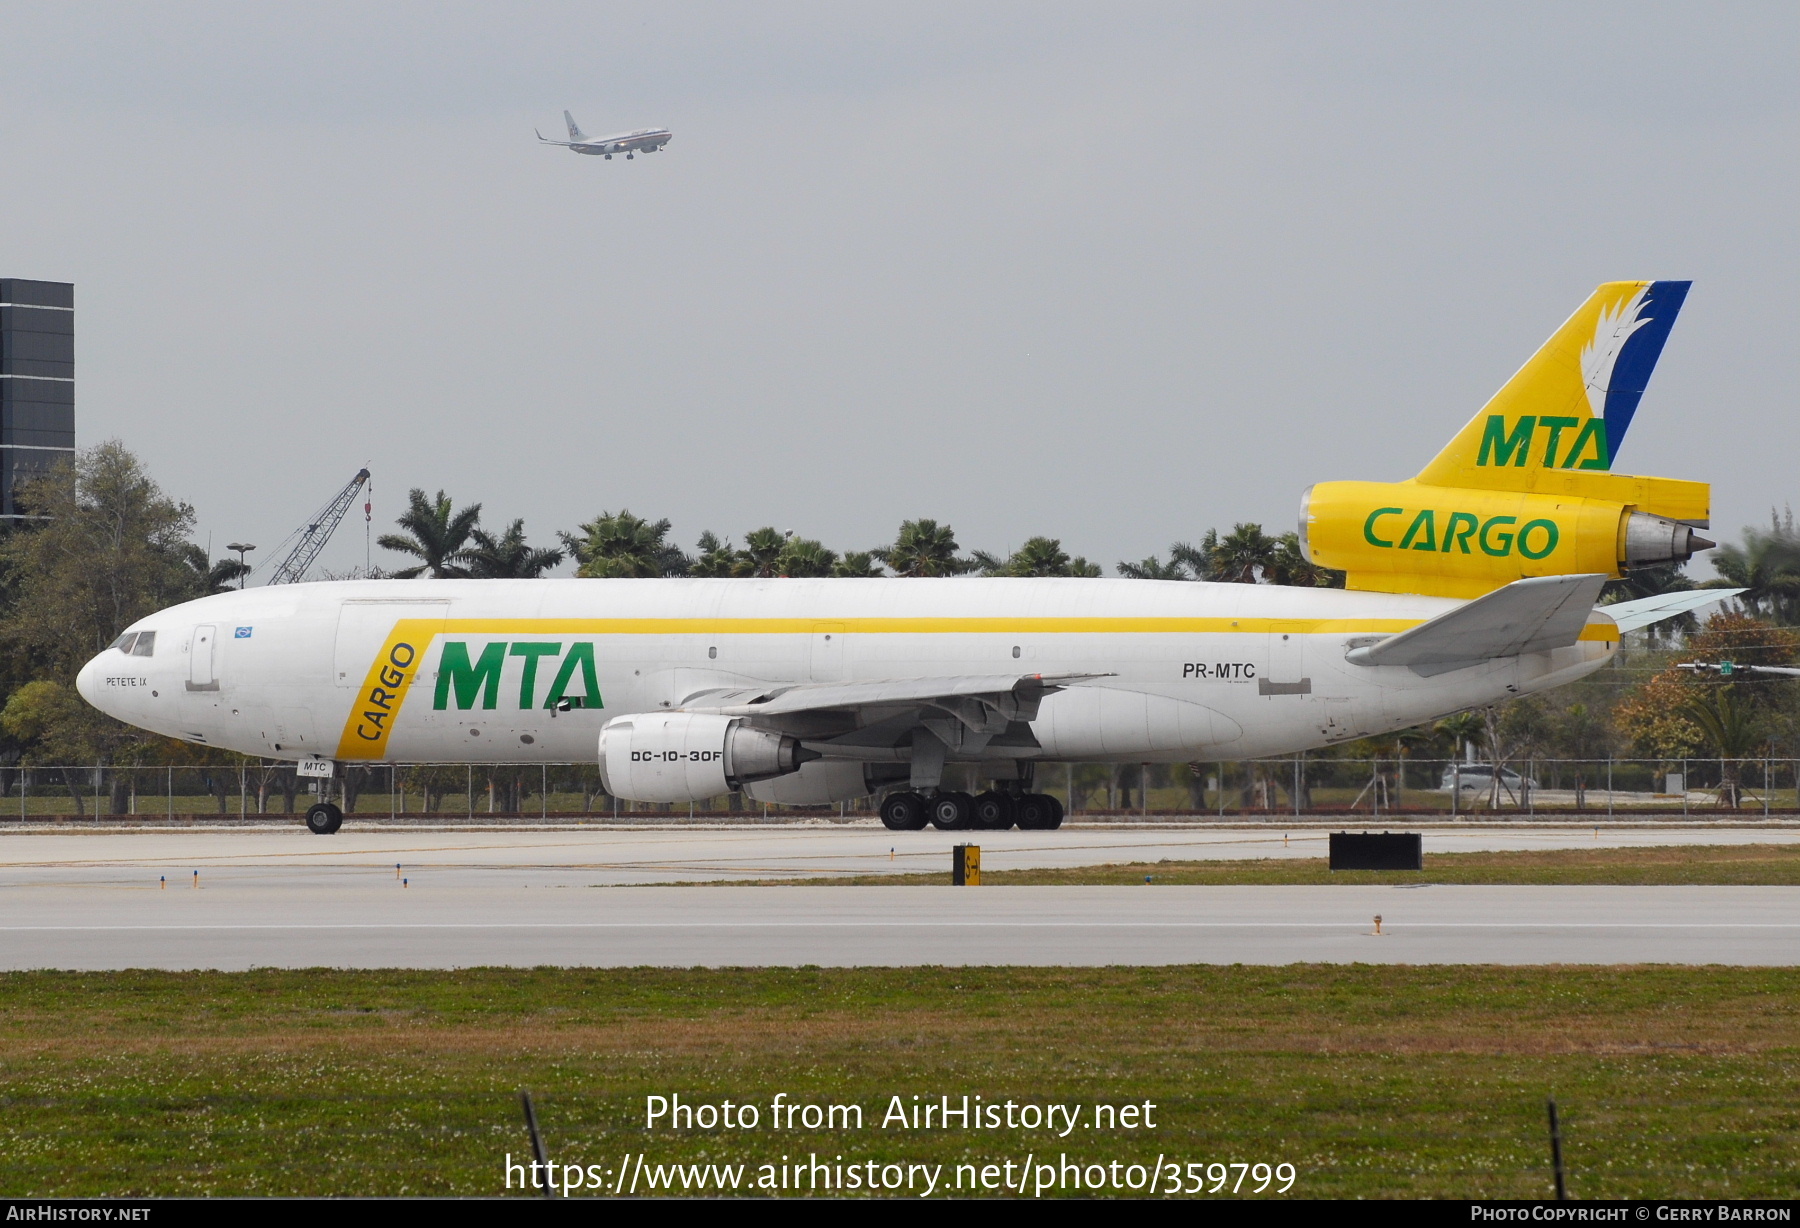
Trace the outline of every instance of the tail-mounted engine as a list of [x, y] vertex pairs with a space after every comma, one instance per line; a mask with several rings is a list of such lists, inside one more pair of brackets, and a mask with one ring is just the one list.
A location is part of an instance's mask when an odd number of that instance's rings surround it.
[[599, 762], [606, 791], [617, 797], [646, 802], [679, 802], [703, 800], [737, 790], [748, 783], [774, 779], [797, 771], [802, 763], [820, 756], [802, 748], [795, 737], [746, 725], [742, 719], [713, 714], [647, 713], [615, 718], [602, 729], [599, 739]]
[[1525, 577], [1569, 574], [1619, 575], [1626, 568], [1684, 562], [1694, 553], [1714, 546], [1686, 523], [1604, 498], [1436, 486], [1423, 483], [1327, 482], [1309, 488], [1303, 499], [1299, 533], [1307, 557], [1316, 564], [1348, 572], [1348, 588], [1473, 598]]

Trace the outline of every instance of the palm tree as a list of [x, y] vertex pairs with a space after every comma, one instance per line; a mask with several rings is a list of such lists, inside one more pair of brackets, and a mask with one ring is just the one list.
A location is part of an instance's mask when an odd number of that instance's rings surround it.
[[973, 558], [987, 576], [1038, 577], [1097, 576], [1100, 569], [1080, 557], [1072, 558], [1061, 548], [1060, 540], [1035, 535], [1004, 561], [984, 551], [974, 551]]
[[964, 574], [977, 566], [976, 562], [959, 558], [956, 553], [959, 548], [951, 526], [938, 524], [934, 519], [904, 520], [893, 545], [871, 551], [873, 556], [883, 562], [899, 576], [914, 577], [945, 576]]
[[577, 575], [584, 577], [645, 578], [686, 574], [690, 561], [685, 554], [666, 539], [672, 525], [667, 518], [651, 523], [622, 508], [617, 515], [605, 511], [593, 521], [579, 526], [582, 535], [560, 534], [564, 545], [579, 565]]
[[1464, 711], [1438, 720], [1433, 726], [1433, 732], [1450, 743], [1453, 757], [1460, 755], [1466, 748], [1480, 748], [1486, 736], [1486, 724], [1481, 714], [1474, 711]]
[[780, 560], [791, 534], [777, 531], [770, 525], [749, 532], [746, 536], [746, 546], [740, 551], [732, 574], [737, 576], [768, 578], [780, 575]]
[[1183, 542], [1176, 543], [1170, 547], [1171, 562], [1187, 567], [1195, 580], [1218, 580], [1226, 578], [1218, 574], [1215, 561], [1215, 555], [1219, 545], [1219, 537], [1216, 529], [1209, 529], [1198, 546]]
[[884, 570], [872, 552], [860, 551], [845, 552], [832, 566], [829, 574], [834, 577], [857, 578], [870, 578], [879, 577], [884, 574]]
[[1115, 567], [1120, 575], [1126, 578], [1158, 580], [1183, 581], [1192, 579], [1183, 563], [1173, 558], [1166, 564], [1162, 563], [1154, 554], [1136, 563], [1120, 561]]
[[1213, 551], [1213, 564], [1220, 578], [1239, 583], [1255, 583], [1271, 569], [1276, 559], [1278, 543], [1264, 533], [1260, 525], [1249, 523], [1237, 523], [1230, 534], [1221, 539]]
[[253, 571], [251, 566], [237, 559], [223, 558], [209, 562], [205, 549], [189, 542], [181, 552], [183, 560], [192, 572], [192, 580], [203, 596], [235, 590], [241, 578]]
[[839, 561], [836, 552], [829, 550], [816, 540], [800, 538], [788, 538], [776, 561], [778, 575], [793, 578], [825, 577], [832, 574], [832, 569]]
[[1710, 561], [1721, 579], [1709, 581], [1701, 587], [1736, 587], [1748, 590], [1737, 599], [1748, 612], [1786, 624], [1800, 622], [1800, 538], [1790, 508], [1784, 519], [1771, 512], [1771, 530], [1744, 529], [1744, 546], [1725, 545], [1718, 548]]
[[427, 575], [433, 578], [465, 578], [470, 574], [461, 564], [468, 559], [468, 543], [478, 523], [482, 504], [476, 503], [456, 512], [449, 498], [441, 489], [434, 499], [428, 499], [421, 488], [410, 490], [408, 508], [395, 522], [408, 533], [383, 535], [376, 541], [383, 549], [411, 555], [421, 560], [420, 564], [391, 572], [393, 578], [415, 578]]
[[738, 560], [738, 553], [729, 540], [722, 540], [709, 530], [702, 533], [697, 543], [696, 554], [688, 574], [695, 577], [723, 578], [732, 576]]
[[1721, 785], [1717, 801], [1720, 806], [1739, 807], [1741, 800], [1740, 774], [1742, 761], [1752, 755], [1765, 739], [1765, 729], [1757, 711], [1750, 705], [1739, 706], [1733, 699], [1734, 684], [1710, 687], [1711, 698], [1696, 696], [1680, 706], [1677, 711], [1697, 728], [1718, 753], [1721, 760]]
[[1346, 573], [1318, 565], [1307, 558], [1297, 532], [1290, 531], [1279, 538], [1272, 563], [1265, 569], [1265, 575], [1273, 584], [1307, 587], [1344, 588], [1346, 581]]
[[536, 549], [529, 547], [525, 539], [522, 519], [515, 519], [500, 537], [496, 538], [476, 527], [471, 535], [476, 545], [467, 552], [468, 574], [473, 578], [498, 578], [539, 579], [545, 571], [561, 563], [566, 555], [559, 549]]

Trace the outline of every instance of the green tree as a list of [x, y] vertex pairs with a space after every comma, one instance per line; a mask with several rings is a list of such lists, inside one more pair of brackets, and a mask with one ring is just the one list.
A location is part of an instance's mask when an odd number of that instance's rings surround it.
[[1192, 578], [1183, 564], [1173, 558], [1166, 564], [1162, 563], [1155, 554], [1135, 563], [1121, 561], [1116, 564], [1116, 570], [1122, 577], [1137, 579], [1184, 581]]
[[389, 573], [395, 578], [467, 578], [470, 573], [464, 565], [470, 557], [469, 543], [479, 523], [481, 504], [470, 504], [458, 512], [442, 489], [432, 500], [418, 487], [409, 492], [407, 509], [395, 521], [406, 533], [381, 535], [376, 544], [386, 550], [419, 558], [420, 563]]
[[40, 677], [71, 684], [80, 667], [136, 619], [203, 593], [203, 582], [190, 561], [193, 508], [167, 497], [122, 444], [109, 440], [56, 465], [47, 475], [20, 483], [14, 495], [19, 507], [44, 519], [23, 522], [0, 541], [0, 570], [8, 579], [10, 607], [4, 626], [5, 643], [16, 660], [15, 677]]
[[1187, 568], [1193, 579], [1202, 581], [1225, 579], [1217, 571], [1215, 559], [1219, 544], [1219, 535], [1215, 529], [1209, 529], [1198, 546], [1179, 541], [1170, 547], [1171, 561]]
[[1679, 714], [1694, 726], [1721, 760], [1721, 783], [1717, 804], [1736, 809], [1742, 801], [1741, 772], [1743, 760], [1753, 755], [1767, 738], [1763, 718], [1754, 705], [1737, 702], [1735, 684], [1706, 686], [1679, 707]]
[[1433, 731], [1449, 745], [1452, 757], [1459, 758], [1463, 756], [1465, 746], [1474, 748], [1477, 754], [1481, 753], [1486, 739], [1486, 723], [1481, 713], [1470, 710], [1442, 718], [1433, 725]]
[[860, 551], [850, 551], [842, 555], [832, 566], [830, 573], [833, 577], [860, 578], [881, 577], [885, 571], [872, 552]]
[[870, 552], [898, 576], [911, 577], [951, 576], [965, 574], [978, 566], [975, 562], [957, 556], [959, 547], [951, 526], [938, 524], [934, 519], [923, 519], [903, 521], [894, 544]]
[[789, 537], [776, 560], [777, 574], [792, 578], [809, 578], [830, 576], [839, 559], [837, 553], [826, 548], [817, 540]]
[[1249, 523], [1237, 523], [1230, 534], [1220, 539], [1212, 552], [1212, 566], [1219, 579], [1240, 583], [1256, 583], [1275, 565], [1279, 543], [1264, 533], [1260, 525]]
[[579, 534], [560, 534], [564, 545], [578, 564], [577, 575], [590, 578], [646, 578], [686, 575], [691, 562], [681, 550], [666, 538], [673, 525], [667, 518], [651, 523], [623, 509], [618, 513], [604, 512], [594, 520], [581, 525]]
[[210, 561], [204, 548], [189, 542], [183, 550], [184, 560], [194, 574], [194, 583], [199, 592], [206, 595], [237, 590], [239, 581], [253, 570], [251, 566], [237, 559], [223, 558]]
[[531, 548], [526, 541], [522, 519], [515, 519], [500, 537], [496, 538], [478, 527], [470, 532], [474, 545], [466, 552], [467, 572], [471, 578], [494, 579], [540, 579], [544, 572], [561, 563], [565, 556], [563, 550]]
[[1265, 577], [1269, 582], [1280, 585], [1310, 587], [1344, 588], [1347, 580], [1346, 573], [1318, 565], [1307, 558], [1297, 532], [1287, 532], [1278, 539], [1272, 560], [1265, 568]]
[[771, 578], [781, 574], [781, 559], [791, 534], [783, 533], [769, 525], [751, 531], [746, 536], [746, 545], [739, 553], [733, 572], [737, 576], [755, 578]]
[[1060, 540], [1035, 535], [1004, 560], [983, 551], [973, 552], [973, 560], [981, 567], [983, 575], [1022, 577], [1091, 577], [1100, 575], [1100, 569], [1079, 556], [1072, 558], [1061, 548]]
[[729, 540], [722, 540], [709, 530], [702, 533], [697, 543], [695, 556], [688, 572], [691, 576], [709, 578], [723, 578], [732, 576], [738, 560], [738, 553]]
[[1800, 623], [1800, 539], [1790, 507], [1783, 518], [1771, 511], [1771, 528], [1767, 531], [1745, 528], [1743, 547], [1728, 544], [1719, 547], [1710, 560], [1720, 579], [1707, 582], [1703, 587], [1729, 587], [1746, 589], [1737, 599], [1749, 613], [1788, 625]]
[[21, 749], [21, 763], [56, 765], [79, 813], [85, 814], [83, 781], [77, 767], [101, 762], [109, 752], [131, 735], [129, 730], [89, 706], [69, 685], [41, 678], [26, 683], [13, 692], [0, 712], [0, 730]]

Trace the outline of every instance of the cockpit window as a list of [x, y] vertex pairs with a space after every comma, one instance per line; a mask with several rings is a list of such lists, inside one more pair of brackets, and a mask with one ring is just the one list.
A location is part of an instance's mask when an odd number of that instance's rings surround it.
[[126, 654], [131, 652], [133, 642], [136, 637], [136, 633], [125, 633], [116, 639], [109, 647], [117, 649]]
[[129, 654], [138, 657], [152, 657], [157, 633], [153, 631], [138, 632]]

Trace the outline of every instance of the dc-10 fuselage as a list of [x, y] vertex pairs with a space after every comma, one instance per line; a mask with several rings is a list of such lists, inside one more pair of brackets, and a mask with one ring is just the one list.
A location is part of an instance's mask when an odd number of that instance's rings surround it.
[[[1045, 695], [1026, 727], [967, 751], [950, 747], [949, 760], [1169, 761], [1273, 755], [1405, 727], [1423, 719], [1569, 681], [1603, 665], [1616, 646], [1616, 629], [1597, 613], [1577, 644], [1425, 676], [1405, 667], [1355, 665], [1345, 658], [1357, 645], [1399, 633], [1462, 604], [1451, 599], [1258, 585], [1117, 580], [965, 579], [392, 581], [328, 582], [245, 590], [183, 603], [141, 621], [82, 670], [78, 688], [91, 703], [123, 721], [173, 737], [262, 756], [365, 762], [428, 761], [524, 763], [592, 760], [602, 725], [616, 716], [709, 706], [710, 699], [825, 685], [1010, 675], [1081, 679]], [[845, 732], [825, 711], [811, 716], [820, 745]], [[888, 748], [864, 738], [869, 758], [892, 758], [905, 739]], [[880, 723], [878, 695], [862, 726]], [[132, 653], [149, 634], [148, 656]]]

